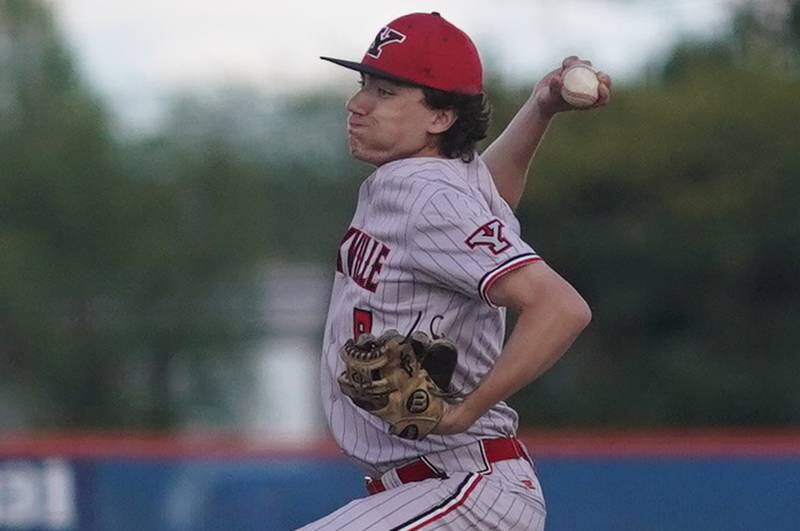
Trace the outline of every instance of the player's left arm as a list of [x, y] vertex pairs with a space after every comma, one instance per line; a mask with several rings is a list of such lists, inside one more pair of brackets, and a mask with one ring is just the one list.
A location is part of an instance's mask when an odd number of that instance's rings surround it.
[[567, 350], [590, 321], [591, 313], [588, 305], [572, 286], [541, 260], [508, 273], [497, 280], [489, 290], [489, 297], [494, 304], [519, 310], [519, 316], [513, 331], [494, 367], [484, 378], [480, 385], [459, 404], [448, 407], [442, 420], [433, 432], [441, 434], [460, 433], [467, 430], [472, 424], [498, 402], [506, 399], [547, 371]]
[[[592, 64], [572, 55], [564, 60], [561, 67], [545, 75], [535, 87], [530, 96], [498, 138], [482, 153], [481, 157], [488, 167], [500, 195], [514, 210], [518, 205], [525, 188], [529, 168], [537, 150], [551, 122], [557, 113], [575, 109], [561, 98], [561, 73], [568, 67], [578, 62]], [[598, 100], [590, 109], [607, 105], [610, 97], [611, 79], [606, 73], [599, 72]]]

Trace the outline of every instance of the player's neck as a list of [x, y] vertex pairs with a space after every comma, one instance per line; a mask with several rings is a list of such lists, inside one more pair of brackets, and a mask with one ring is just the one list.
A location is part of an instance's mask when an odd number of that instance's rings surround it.
[[430, 146], [425, 146], [421, 149], [403, 156], [384, 161], [375, 165], [378, 167], [388, 163], [400, 160], [406, 160], [418, 158], [433, 158], [448, 159], [441, 152], [437, 144]]

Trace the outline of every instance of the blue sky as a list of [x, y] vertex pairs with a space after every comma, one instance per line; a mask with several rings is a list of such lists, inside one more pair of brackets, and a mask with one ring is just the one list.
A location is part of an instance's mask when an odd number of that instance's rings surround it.
[[316, 59], [320, 55], [359, 59], [379, 28], [397, 16], [416, 11], [437, 11], [470, 34], [477, 44], [488, 69], [518, 81], [533, 83], [545, 72], [558, 64], [563, 56], [576, 54], [590, 58], [619, 82], [634, 79], [646, 65], [658, 60], [681, 38], [706, 39], [725, 34], [734, 8], [747, 0], [508, 0], [494, 2], [463, 0], [385, 2], [346, 0], [336, 2], [220, 0], [50, 0], [65, 36], [79, 59], [80, 68], [125, 124], [145, 123], [157, 117], [165, 97], [175, 92], [198, 90], [227, 83], [244, 83], [270, 94], [313, 92], [323, 86], [348, 86], [353, 83], [352, 74]]

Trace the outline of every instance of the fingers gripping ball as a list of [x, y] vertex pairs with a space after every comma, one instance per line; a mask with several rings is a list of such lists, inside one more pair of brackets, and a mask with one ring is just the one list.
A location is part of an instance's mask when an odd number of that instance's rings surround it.
[[423, 361], [429, 354], [429, 347], [438, 340], [432, 342], [424, 333], [417, 332], [408, 340], [392, 329], [377, 338], [363, 333], [356, 342], [349, 339], [339, 353], [346, 367], [338, 378], [340, 388], [344, 394], [350, 397], [357, 406], [381, 418], [389, 424], [389, 432], [402, 438], [418, 440], [428, 435], [441, 420], [444, 409], [443, 397], [445, 393], [433, 380], [423, 365]]

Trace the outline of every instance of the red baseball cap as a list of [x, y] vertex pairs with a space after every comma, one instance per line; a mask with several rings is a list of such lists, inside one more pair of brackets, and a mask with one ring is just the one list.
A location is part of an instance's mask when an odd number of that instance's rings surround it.
[[438, 12], [409, 14], [396, 19], [380, 30], [360, 62], [324, 57], [320, 58], [350, 69], [392, 80], [445, 91], [471, 95], [482, 94], [483, 69], [477, 49], [471, 39], [461, 30], [446, 20]]

